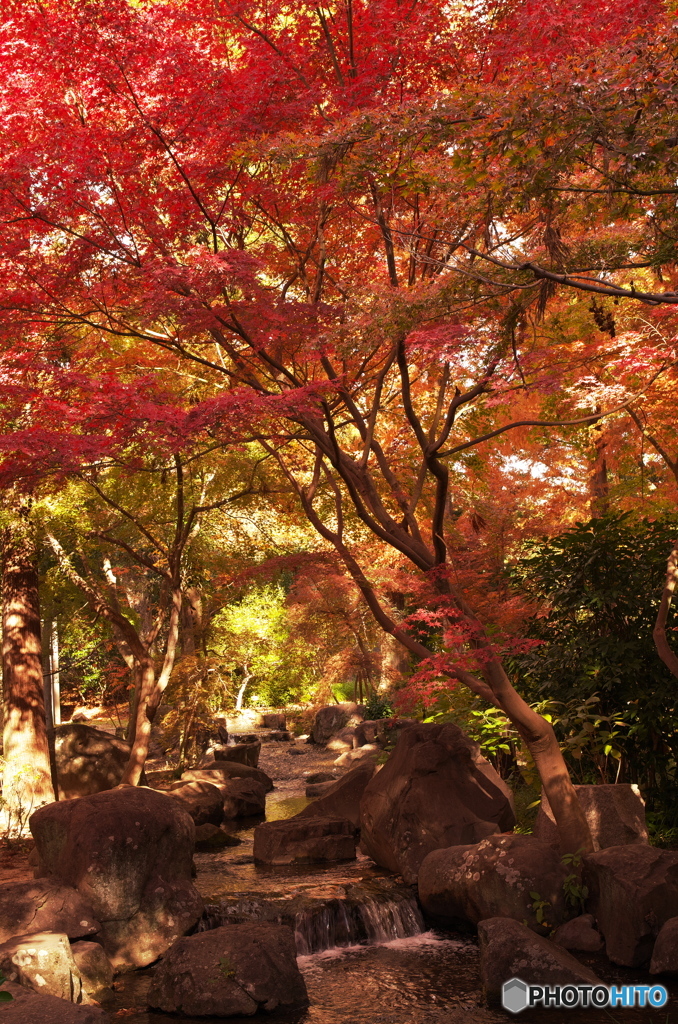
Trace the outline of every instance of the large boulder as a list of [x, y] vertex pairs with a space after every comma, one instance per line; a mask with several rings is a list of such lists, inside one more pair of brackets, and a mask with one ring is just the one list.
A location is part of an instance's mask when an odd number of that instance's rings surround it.
[[596, 975], [560, 946], [535, 933], [517, 921], [501, 917], [483, 920], [478, 927], [481, 979], [484, 996], [489, 1004], [500, 1004], [503, 984], [516, 976], [528, 985], [550, 986], [561, 985], [603, 985]]
[[272, 780], [263, 770], [234, 762], [213, 761], [207, 763], [201, 768], [188, 769], [181, 775], [181, 781], [205, 781], [218, 785], [227, 782], [231, 779], [237, 778], [252, 779], [262, 784], [267, 793], [274, 788]]
[[220, 786], [223, 799], [223, 812], [225, 820], [231, 820], [236, 818], [256, 816], [265, 814], [266, 804], [266, 791], [262, 783], [253, 779], [232, 779]]
[[256, 738], [250, 741], [238, 742], [224, 746], [215, 747], [211, 748], [214, 759], [216, 763], [224, 762], [228, 763], [232, 762], [257, 768], [261, 749], [261, 741]]
[[[324, 788], [317, 798], [299, 813], [296, 817], [335, 817], [347, 819], [356, 827], [360, 827], [360, 804], [366, 787], [376, 770], [376, 765], [371, 761], [362, 762], [337, 781], [318, 784]], [[311, 787], [306, 787], [308, 796]]]
[[63, 999], [47, 994], [39, 993], [12, 982], [5, 982], [0, 989], [12, 995], [12, 1002], [3, 1002], [0, 1011], [1, 1024], [110, 1024], [112, 1018], [102, 1008], [91, 1005], [77, 1005]]
[[160, 957], [171, 944], [197, 922], [204, 905], [192, 882], [194, 823], [188, 814], [167, 795], [147, 788], [126, 786], [76, 800], [53, 803], [37, 810], [29, 821], [38, 852], [40, 874], [77, 889], [100, 923], [99, 939], [117, 971], [145, 966]]
[[31, 935], [15, 936], [0, 946], [0, 972], [11, 981], [26, 987], [75, 1003], [89, 1002], [87, 995], [83, 990], [81, 974], [73, 957], [68, 937], [64, 934], [44, 932]]
[[68, 723], [54, 727], [55, 758], [60, 800], [75, 798], [111, 789], [119, 784], [131, 750], [129, 743], [109, 733], [85, 724]]
[[[316, 712], [311, 729], [310, 740], [318, 744], [326, 744], [345, 727], [359, 724], [364, 718], [363, 708], [351, 701], [322, 707]], [[349, 747], [353, 748], [352, 740]]]
[[292, 930], [286, 926], [267, 923], [244, 923], [224, 926], [181, 939], [174, 944], [156, 970], [148, 998], [150, 1006], [172, 1013], [210, 1017], [251, 1016], [260, 1009], [271, 1011], [279, 1007], [288, 1009], [305, 1007], [308, 1003], [305, 983], [297, 965], [295, 942]]
[[428, 854], [421, 865], [418, 878], [419, 898], [423, 909], [432, 916], [450, 921], [464, 921], [475, 925], [487, 918], [505, 917], [524, 922], [534, 931], [547, 932], [564, 922], [568, 916], [563, 887], [567, 872], [557, 851], [530, 836], [518, 835], [493, 835], [476, 844], [439, 849]]
[[361, 801], [361, 848], [379, 865], [402, 875], [408, 884], [415, 883], [421, 862], [433, 850], [478, 842], [486, 836], [511, 829], [516, 822], [510, 790], [479, 752], [479, 747], [454, 724], [441, 725], [413, 725], [402, 730], [393, 752], [384, 766], [368, 783]]
[[208, 782], [193, 780], [181, 780], [171, 785], [167, 795], [178, 802], [183, 809], [190, 815], [196, 826], [200, 826], [208, 823], [218, 826], [224, 820], [224, 799], [220, 787]]
[[644, 845], [634, 844], [604, 849], [584, 857], [584, 878], [589, 890], [588, 908], [594, 915], [605, 940], [607, 955], [613, 962], [625, 966], [638, 967], [650, 960], [656, 938], [661, 928], [669, 919], [678, 915], [678, 852], [659, 849]]
[[274, 712], [266, 712], [255, 715], [254, 722], [256, 727], [274, 730], [286, 730], [286, 717], [284, 713]]
[[55, 881], [40, 878], [33, 881], [4, 884], [0, 889], [0, 943], [14, 936], [42, 932], [63, 932], [72, 940], [96, 933], [100, 925], [89, 902], [73, 887], [62, 885]]
[[[575, 785], [577, 796], [590, 828], [595, 850], [630, 844], [649, 844], [645, 813], [645, 805], [637, 784], [601, 784], [597, 785]], [[558, 844], [558, 834], [553, 813], [545, 793], [542, 791], [540, 807], [534, 826], [533, 832], [536, 837], [545, 842]]]
[[254, 829], [254, 862], [275, 865], [321, 863], [354, 859], [356, 855], [356, 829], [350, 821], [341, 818], [305, 817], [297, 816], [287, 819], [262, 823]]
[[650, 968], [650, 974], [659, 974], [663, 973], [678, 974], [678, 917], [673, 917], [665, 922], [659, 932], [653, 950]]
[[112, 996], [113, 968], [101, 945], [95, 942], [79, 941], [71, 945], [71, 953], [82, 978], [82, 989], [88, 998], [99, 1002]]

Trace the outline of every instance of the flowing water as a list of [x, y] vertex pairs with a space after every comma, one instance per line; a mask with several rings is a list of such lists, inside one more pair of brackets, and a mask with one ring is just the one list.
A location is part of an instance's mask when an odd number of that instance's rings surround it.
[[[248, 920], [278, 921], [294, 928], [300, 967], [307, 985], [311, 1006], [298, 1012], [261, 1015], [271, 1024], [506, 1024], [511, 1020], [529, 1024], [678, 1024], [678, 991], [672, 990], [669, 1006], [661, 1010], [552, 1010], [524, 1012], [516, 1016], [486, 1007], [481, 999], [477, 942], [473, 936], [427, 930], [412, 889], [398, 882], [360, 855], [356, 861], [324, 866], [269, 868], [255, 866], [252, 859], [253, 823], [233, 822], [232, 829], [242, 844], [217, 853], [196, 855], [198, 874], [196, 882], [207, 904], [198, 931]], [[145, 1009], [145, 998], [151, 978], [151, 970], [121, 976], [112, 1013], [119, 1009], [126, 1024], [166, 1024], [175, 1019], [187, 1024], [216, 1024], [224, 1018], [179, 1018]], [[642, 974], [611, 966], [603, 957], [580, 956], [608, 984], [648, 983]], [[304, 798], [275, 791], [268, 796], [267, 817], [271, 821], [295, 814], [308, 802]], [[245, 1024], [253, 1018], [228, 1018], [234, 1024]]]

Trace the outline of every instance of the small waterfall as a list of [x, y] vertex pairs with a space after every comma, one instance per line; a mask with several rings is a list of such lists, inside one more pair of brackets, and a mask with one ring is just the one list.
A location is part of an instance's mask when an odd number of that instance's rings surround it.
[[346, 900], [333, 900], [319, 908], [295, 914], [294, 925], [297, 954], [303, 955], [338, 947], [359, 944], [376, 944], [421, 934], [426, 928], [414, 897], [408, 896], [374, 898], [368, 897], [362, 900], [354, 894]]
[[304, 955], [340, 946], [355, 944], [358, 940], [356, 933], [356, 923], [353, 918], [352, 909], [344, 900], [336, 899], [319, 906], [306, 909], [295, 913], [293, 922], [297, 954]]
[[231, 923], [242, 923], [246, 921], [270, 921], [287, 925], [293, 928], [298, 955], [306, 955], [337, 947], [361, 944], [375, 944], [418, 935], [426, 930], [422, 916], [411, 890], [387, 880], [346, 886], [342, 894], [328, 898], [305, 896], [286, 900], [237, 898], [206, 906], [196, 931], [205, 931]]
[[359, 907], [367, 934], [367, 940], [369, 944], [374, 944], [417, 935], [425, 931], [425, 925], [419, 908], [414, 898], [392, 901], [379, 901], [367, 902]]

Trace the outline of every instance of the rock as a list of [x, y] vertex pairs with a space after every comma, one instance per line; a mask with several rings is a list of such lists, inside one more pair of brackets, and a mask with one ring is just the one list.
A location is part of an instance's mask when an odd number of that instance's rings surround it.
[[111, 734], [88, 725], [78, 723], [55, 726], [55, 757], [59, 789], [59, 800], [70, 799], [111, 789], [119, 784], [130, 753], [130, 743]]
[[455, 725], [420, 725], [403, 728], [392, 753], [382, 769], [371, 778], [364, 792], [361, 805], [361, 848], [379, 865], [402, 875], [408, 884], [414, 883], [423, 858], [433, 850], [478, 842], [487, 835], [512, 829], [515, 819], [510, 790], [480, 754], [479, 747]]
[[221, 716], [213, 718], [212, 722], [212, 734], [222, 743], [227, 744], [229, 739], [228, 722], [227, 718]]
[[651, 974], [669, 973], [674, 974], [678, 973], [678, 916], [669, 919], [664, 923], [660, 930], [655, 943], [649, 970]]
[[352, 750], [358, 745], [354, 742], [355, 732], [355, 727], [351, 726], [346, 726], [334, 734], [327, 743], [327, 749], [332, 751], [343, 752]]
[[223, 804], [224, 820], [231, 820], [235, 818], [248, 817], [264, 814], [266, 806], [266, 791], [261, 783], [252, 779], [232, 779], [220, 787], [224, 797]]
[[[530, 836], [518, 835], [492, 835], [476, 844], [436, 850], [427, 855], [420, 867], [418, 883], [420, 901], [425, 911], [437, 918], [469, 922], [474, 925], [485, 918], [504, 917], [526, 922], [532, 930], [541, 932], [559, 925], [567, 919], [568, 912], [563, 891], [563, 882], [568, 872], [562, 863], [558, 851]], [[538, 902], [545, 901], [550, 905], [544, 908], [545, 924], [537, 920], [537, 908], [532, 906], [536, 899], [530, 893], [538, 893]]]
[[[213, 782], [186, 782], [182, 781], [175, 785], [180, 788], [171, 787], [169, 795], [174, 795], [174, 792], [183, 792], [183, 786], [201, 786], [212, 791], [216, 790], [218, 798], [218, 810], [214, 807], [214, 812], [208, 820], [213, 824], [240, 817], [249, 817], [265, 813], [265, 786], [256, 779], [244, 778], [215, 778]], [[186, 809], [190, 812], [190, 793]], [[204, 814], [200, 824], [206, 823]], [[210, 802], [214, 798], [210, 795]]]
[[515, 920], [501, 917], [483, 920], [478, 927], [481, 979], [484, 996], [489, 1004], [500, 1004], [503, 983], [516, 976], [526, 983], [543, 986], [574, 984], [599, 985], [604, 984], [592, 972], [564, 949]]
[[[590, 827], [595, 850], [630, 844], [649, 844], [645, 815], [645, 806], [637, 784], [601, 784], [597, 785], [576, 785], [575, 790]], [[557, 844], [558, 835], [552, 811], [543, 790], [541, 802], [534, 827], [534, 835], [542, 841]]]
[[256, 768], [258, 764], [261, 747], [261, 741], [257, 739], [252, 742], [237, 742], [231, 745], [212, 748], [215, 763], [224, 762], [228, 763], [233, 762]]
[[595, 927], [595, 920], [592, 914], [584, 914], [566, 922], [557, 929], [553, 937], [554, 942], [567, 949], [589, 952], [599, 952], [604, 945], [602, 937]]
[[237, 762], [212, 761], [197, 769], [189, 769], [182, 774], [181, 781], [204, 781], [216, 784], [222, 784], [234, 778], [254, 779], [263, 785], [266, 793], [274, 789], [272, 779], [260, 769], [236, 763]]
[[75, 800], [53, 803], [36, 810], [29, 822], [37, 846], [42, 874], [77, 889], [101, 923], [98, 937], [117, 971], [145, 966], [160, 957], [174, 940], [197, 922], [204, 905], [191, 880], [195, 828], [189, 815], [170, 796], [147, 788], [126, 786]]
[[29, 882], [4, 883], [0, 889], [0, 943], [14, 936], [43, 932], [63, 932], [72, 940], [96, 933], [100, 926], [91, 906], [74, 888], [62, 885], [54, 881], [41, 878]]
[[[357, 724], [364, 719], [363, 709], [355, 703], [347, 702], [339, 704], [323, 706], [316, 712], [311, 730], [311, 741], [320, 744], [325, 744], [342, 729], [351, 724]], [[353, 745], [351, 741], [351, 749]]]
[[354, 859], [356, 854], [356, 830], [353, 824], [346, 819], [322, 817], [302, 817], [298, 816], [287, 819], [262, 823], [254, 829], [254, 862], [277, 865], [319, 863]]
[[311, 784], [306, 786], [305, 791], [305, 796], [310, 799], [319, 797], [333, 786], [333, 782], [325, 782], [323, 783]]
[[267, 712], [256, 715], [255, 719], [255, 724], [258, 728], [262, 728], [274, 730], [286, 730], [286, 717], [284, 713], [272, 712]]
[[678, 916], [678, 852], [659, 849], [639, 844], [609, 847], [584, 857], [584, 879], [589, 889], [588, 909], [593, 913], [605, 940], [607, 955], [612, 962], [625, 966], [638, 967], [650, 960], [655, 939], [661, 928], [670, 918]]
[[99, 1007], [88, 1005], [78, 1005], [51, 995], [39, 993], [11, 982], [5, 982], [0, 990], [9, 992], [13, 997], [12, 1002], [2, 1003], [0, 1014], [3, 1024], [110, 1024], [111, 1016]]
[[201, 826], [207, 823], [217, 826], [224, 820], [223, 794], [220, 788], [213, 784], [205, 781], [185, 781], [181, 780], [171, 785], [167, 795], [178, 801], [181, 806], [192, 818], [196, 826]]
[[72, 954], [68, 938], [64, 933], [42, 932], [31, 935], [14, 936], [0, 946], [0, 972], [9, 980], [25, 987], [75, 1003], [87, 1002], [87, 995], [83, 997], [81, 976]]
[[83, 990], [89, 998], [99, 1002], [112, 996], [113, 968], [101, 945], [95, 942], [80, 941], [71, 945], [71, 953], [81, 976]]
[[319, 784], [338, 780], [341, 776], [335, 772], [329, 771], [321, 771], [309, 774], [306, 778], [306, 784]]
[[174, 944], [156, 970], [149, 995], [149, 1005], [167, 1012], [210, 1017], [249, 1016], [261, 1009], [272, 1011], [278, 1007], [301, 1008], [309, 1003], [304, 981], [297, 965], [293, 931], [286, 926], [266, 923], [245, 923], [225, 926], [180, 939]]
[[347, 751], [340, 755], [334, 762], [335, 765], [343, 767], [349, 767], [358, 761], [364, 760], [368, 760], [374, 765], [376, 765], [376, 757], [380, 752], [381, 748], [374, 744], [369, 744], [354, 750]]
[[388, 719], [382, 719], [380, 720], [366, 720], [355, 727], [353, 735], [354, 737], [354, 746], [357, 748], [367, 744], [374, 744], [386, 732], [387, 724], [392, 720]]
[[271, 742], [292, 742], [294, 738], [291, 732], [283, 730], [272, 730], [269, 732], [261, 735], [260, 739], [262, 743]]
[[[345, 818], [350, 821], [357, 829], [360, 825], [360, 805], [366, 787], [374, 774], [376, 766], [371, 761], [364, 761], [336, 781], [322, 784], [323, 790], [319, 797], [301, 811], [297, 817], [321, 816]], [[309, 789], [315, 787], [307, 787], [307, 794]]]
[[355, 727], [354, 740], [354, 746], [360, 747], [366, 744], [376, 744], [383, 746], [398, 734], [400, 730], [409, 726], [418, 724], [414, 719], [407, 719], [383, 718], [376, 720], [366, 720]]
[[196, 827], [195, 832], [195, 849], [199, 852], [211, 852], [228, 847], [240, 845], [241, 840], [210, 823], [207, 823]]

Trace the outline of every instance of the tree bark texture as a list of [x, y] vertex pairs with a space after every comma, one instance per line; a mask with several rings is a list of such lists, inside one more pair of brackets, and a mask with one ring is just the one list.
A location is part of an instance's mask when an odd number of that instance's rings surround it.
[[653, 631], [653, 637], [656, 649], [661, 659], [674, 677], [678, 678], [678, 657], [670, 646], [666, 634], [666, 627], [676, 585], [678, 581], [678, 546], [671, 551], [668, 559], [665, 583], [655, 625]]
[[171, 594], [172, 601], [163, 666], [157, 678], [152, 657], [148, 656], [139, 658], [140, 672], [138, 688], [139, 697], [135, 712], [131, 754], [120, 782], [139, 786], [148, 752], [153, 720], [175, 663], [179, 639], [182, 602], [182, 593], [180, 587], [176, 587]]
[[44, 699], [40, 616], [36, 549], [29, 522], [23, 521], [2, 530], [2, 651], [4, 718], [3, 742], [4, 748], [3, 795], [7, 811], [16, 825], [23, 822], [32, 811], [55, 799], [51, 773]]

